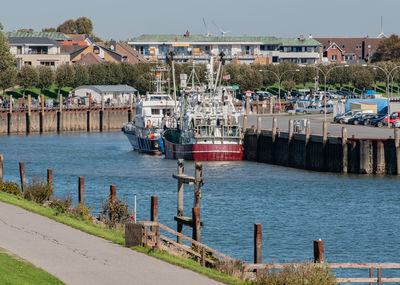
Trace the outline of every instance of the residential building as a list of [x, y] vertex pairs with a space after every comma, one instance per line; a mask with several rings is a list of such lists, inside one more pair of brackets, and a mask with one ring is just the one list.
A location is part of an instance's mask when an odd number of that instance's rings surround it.
[[142, 62], [147, 62], [147, 61], [138, 51], [134, 49], [129, 45], [127, 43], [123, 42], [110, 41], [109, 48], [109, 49], [118, 53], [124, 56], [125, 60], [123, 61], [134, 64]]
[[188, 32], [183, 35], [142, 35], [129, 41], [128, 44], [148, 60], [153, 61], [165, 61], [167, 54], [172, 50], [175, 54], [175, 60], [179, 62], [185, 62], [193, 60], [207, 62], [211, 56], [218, 56], [222, 51], [225, 55], [226, 62], [231, 62], [250, 64], [255, 63], [266, 64], [288, 62], [307, 64], [315, 64], [320, 62], [321, 52], [321, 44], [312, 38], [305, 38], [302, 36], [295, 38], [260, 37], [252, 36], [230, 37], [225, 36], [217, 37], [201, 35], [192, 35]]
[[378, 47], [381, 38], [372, 38], [366, 37], [362, 38], [314, 38], [323, 45], [323, 57], [322, 61], [326, 63], [338, 63], [357, 64], [362, 63], [369, 62], [373, 54]]
[[8, 41], [10, 46], [10, 51], [17, 59], [17, 68], [21, 69], [22, 66], [27, 65], [31, 65], [36, 67], [43, 66], [49, 66], [55, 69], [62, 64], [69, 64], [70, 59], [69, 54], [61, 53], [60, 47], [61, 45], [60, 43], [54, 40], [44, 37], [8, 37]]
[[94, 44], [91, 44], [91, 45], [78, 48], [74, 51], [70, 53], [70, 60], [72, 64], [76, 63], [81, 60], [82, 57], [90, 53], [92, 53], [98, 57], [105, 61], [116, 63], [124, 62], [126, 60], [126, 56], [123, 55], [114, 51], [103, 45], [98, 43]]
[[63, 33], [59, 32], [19, 32], [14, 31], [12, 32], [3, 32], [3, 34], [7, 37], [29, 38], [47, 38], [56, 41], [68, 41], [72, 40], [70, 37]]

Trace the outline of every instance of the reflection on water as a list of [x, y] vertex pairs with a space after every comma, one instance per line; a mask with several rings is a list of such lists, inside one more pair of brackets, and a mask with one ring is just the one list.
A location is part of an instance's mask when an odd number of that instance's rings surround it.
[[[218, 250], [251, 263], [253, 256], [253, 223], [263, 223], [263, 251], [264, 261], [302, 261], [313, 256], [312, 240], [320, 238], [324, 240], [326, 261], [335, 262], [399, 262], [400, 242], [400, 180], [396, 177], [380, 177], [352, 175], [341, 175], [312, 172], [244, 161], [240, 162], [203, 162], [203, 172], [206, 182], [202, 189], [201, 218], [205, 225], [202, 232], [202, 241]], [[47, 168], [53, 168], [56, 197], [71, 193], [77, 201], [78, 176], [85, 176], [85, 198], [87, 205], [93, 205], [96, 213], [101, 209], [102, 202], [109, 193], [109, 184], [117, 185], [117, 193], [133, 204], [133, 194], [137, 195], [138, 219], [150, 219], [150, 196], [155, 195], [159, 197], [159, 221], [173, 228], [177, 227], [172, 218], [176, 213], [177, 185], [171, 174], [176, 172], [176, 161], [140, 154], [132, 151], [128, 140], [120, 133], [80, 133], [78, 134], [18, 136], [0, 137], [0, 151], [5, 157], [5, 180], [19, 181], [18, 162], [24, 160], [27, 177], [36, 174], [45, 177]], [[190, 216], [193, 203], [193, 186], [184, 186], [184, 213]], [[185, 162], [185, 173], [194, 174], [193, 162]]]

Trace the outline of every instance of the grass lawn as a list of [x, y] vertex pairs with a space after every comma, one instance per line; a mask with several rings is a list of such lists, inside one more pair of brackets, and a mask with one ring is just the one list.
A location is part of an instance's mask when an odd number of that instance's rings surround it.
[[28, 262], [10, 254], [6, 252], [3, 252], [0, 248], [0, 284], [4, 285], [11, 284], [9, 285], [20, 284], [28, 284], [33, 285], [38, 284], [42, 285], [49, 284], [65, 284], [59, 280], [55, 277], [29, 263]]
[[[43, 93], [46, 100], [48, 99], [57, 100], [58, 88], [57, 86], [53, 84], [51, 88], [47, 90], [43, 90]], [[22, 98], [23, 91], [21, 87], [12, 91], [6, 92], [6, 96], [8, 99], [10, 95], [12, 95], [14, 99]], [[37, 99], [40, 94], [40, 89], [36, 88], [27, 88], [25, 92], [25, 98], [27, 98], [28, 94], [32, 95], [33, 98]], [[61, 92], [63, 96], [64, 97], [68, 96], [69, 91], [73, 89], [72, 87], [65, 87], [61, 89]]]
[[[20, 207], [32, 212], [45, 216], [54, 220], [85, 232], [105, 239], [124, 246], [124, 237], [123, 233], [116, 231], [112, 231], [108, 229], [103, 229], [101, 226], [90, 223], [89, 222], [74, 216], [67, 214], [62, 214], [56, 215], [56, 210], [48, 208], [43, 206], [23, 199], [17, 196], [0, 191], [0, 201], [12, 204]], [[227, 284], [248, 284], [238, 279], [209, 268], [203, 267], [198, 263], [193, 260], [180, 258], [163, 251], [157, 251], [155, 254], [151, 249], [140, 247], [135, 247], [133, 249], [162, 260], [191, 270]], [[1, 281], [0, 284], [4, 284]]]

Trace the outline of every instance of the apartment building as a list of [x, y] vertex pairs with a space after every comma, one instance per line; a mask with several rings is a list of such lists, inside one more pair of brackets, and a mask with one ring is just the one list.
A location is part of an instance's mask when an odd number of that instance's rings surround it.
[[8, 37], [8, 41], [10, 46], [10, 51], [17, 59], [17, 68], [20, 70], [22, 66], [27, 65], [31, 65], [36, 67], [43, 66], [49, 66], [55, 69], [62, 64], [69, 64], [70, 58], [69, 54], [61, 53], [60, 48], [61, 44], [54, 40], [44, 37]]
[[188, 32], [183, 35], [142, 35], [129, 41], [128, 44], [149, 61], [165, 61], [167, 54], [172, 50], [175, 54], [175, 60], [178, 62], [186, 62], [194, 60], [202, 62], [207, 62], [211, 56], [217, 56], [223, 51], [227, 62], [232, 62], [248, 64], [258, 63], [261, 64], [277, 64], [283, 62], [291, 62], [301, 64], [316, 64], [320, 62], [321, 56], [321, 44], [314, 39], [301, 36], [297, 38], [287, 38], [265, 37], [250, 36], [232, 37], [216, 37], [200, 35], [192, 35]]

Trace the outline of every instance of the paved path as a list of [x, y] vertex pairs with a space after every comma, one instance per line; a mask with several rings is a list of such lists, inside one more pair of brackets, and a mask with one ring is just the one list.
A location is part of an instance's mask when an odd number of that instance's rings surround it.
[[[336, 136], [341, 136], [341, 131], [343, 126], [347, 127], [348, 136], [350, 137], [354, 134], [356, 138], [388, 138], [389, 136], [394, 137], [394, 130], [392, 129], [375, 127], [369, 126], [352, 125], [344, 124], [335, 124], [331, 123], [333, 120], [331, 113], [327, 116], [328, 126], [328, 131], [331, 135]], [[310, 115], [282, 116], [276, 115], [279, 130], [287, 132], [288, 128], [288, 124], [290, 119], [297, 120], [306, 119], [310, 119], [311, 134], [322, 134], [322, 124], [324, 119], [324, 115]], [[272, 116], [262, 116], [262, 129], [272, 130]], [[248, 127], [251, 127], [252, 125], [257, 126], [257, 119], [256, 115], [250, 115], [248, 119]], [[242, 123], [242, 118], [239, 122]]]
[[167, 263], [94, 236], [85, 233], [15, 206], [0, 202], [0, 246], [16, 254], [57, 277], [67, 284], [83, 284], [87, 285], [94, 284], [98, 285], [103, 284], [174, 284], [221, 284], [213, 280], [191, 271]]

